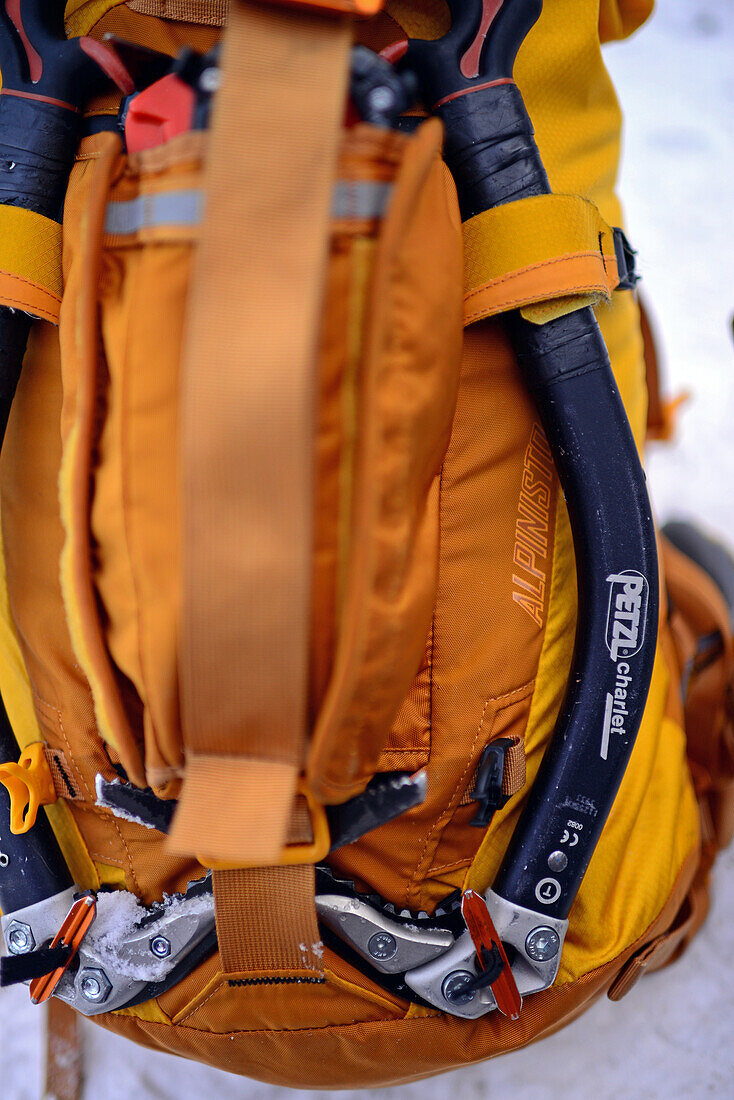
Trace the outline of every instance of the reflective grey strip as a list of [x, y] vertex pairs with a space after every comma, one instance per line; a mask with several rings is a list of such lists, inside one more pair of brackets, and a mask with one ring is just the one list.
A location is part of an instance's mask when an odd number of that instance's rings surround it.
[[[104, 230], [106, 234], [121, 236], [133, 235], [143, 230], [161, 227], [192, 227], [200, 224], [203, 212], [203, 195], [201, 191], [191, 190], [142, 196], [133, 200], [110, 202], [107, 207]], [[364, 182], [338, 181], [333, 189], [331, 216], [335, 219], [365, 219], [381, 217], [385, 212], [391, 196], [393, 184], [385, 182]]]
[[132, 200], [107, 203], [104, 232], [120, 236], [132, 235], [142, 230], [160, 227], [197, 226], [201, 222], [203, 206], [203, 196], [200, 190], [191, 190], [142, 196]]
[[391, 195], [393, 184], [386, 182], [362, 182], [340, 181], [333, 188], [331, 216], [336, 219], [357, 218], [363, 219], [381, 217], [385, 212]]

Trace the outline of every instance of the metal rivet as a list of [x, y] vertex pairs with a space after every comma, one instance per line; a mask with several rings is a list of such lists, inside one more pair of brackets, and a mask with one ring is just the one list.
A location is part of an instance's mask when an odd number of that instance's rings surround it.
[[377, 960], [387, 960], [393, 958], [397, 953], [398, 949], [398, 945], [394, 936], [387, 932], [378, 932], [373, 935], [368, 942], [368, 950], [370, 955]]
[[202, 71], [199, 78], [199, 88], [203, 91], [209, 94], [217, 93], [221, 85], [222, 75], [220, 69], [214, 66], [210, 66]]
[[164, 936], [156, 936], [151, 940], [150, 945], [151, 952], [157, 957], [162, 959], [168, 957], [171, 952], [171, 944]]
[[371, 90], [367, 97], [369, 109], [377, 113], [383, 113], [390, 110], [395, 105], [395, 95], [392, 89], [385, 85], [375, 87]]
[[568, 866], [568, 858], [565, 852], [560, 850], [556, 850], [549, 855], [547, 863], [550, 869], [557, 872], [562, 871]]
[[15, 955], [20, 955], [32, 952], [35, 946], [35, 940], [30, 926], [18, 921], [13, 921], [8, 927], [6, 934], [6, 940], [9, 952]]
[[90, 968], [81, 971], [78, 981], [78, 987], [83, 998], [92, 1003], [103, 1003], [108, 997], [113, 987], [103, 969]]
[[458, 970], [451, 973], [445, 978], [442, 987], [442, 993], [445, 1000], [454, 1005], [462, 1005], [471, 1002], [476, 995], [476, 991], [462, 992], [474, 979], [476, 975], [467, 971]]
[[525, 942], [525, 949], [528, 956], [536, 962], [547, 962], [556, 956], [560, 947], [560, 937], [554, 929], [546, 926], [534, 928], [528, 935]]

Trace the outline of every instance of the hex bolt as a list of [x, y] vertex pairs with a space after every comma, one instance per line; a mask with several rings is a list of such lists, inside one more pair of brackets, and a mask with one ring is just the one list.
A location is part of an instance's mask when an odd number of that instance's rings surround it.
[[78, 981], [79, 989], [83, 998], [91, 1003], [100, 1004], [106, 1000], [112, 989], [112, 985], [104, 971], [96, 968], [88, 968], [81, 971]]
[[532, 930], [528, 935], [525, 942], [525, 949], [528, 957], [537, 962], [548, 962], [556, 956], [560, 947], [560, 937], [554, 929], [546, 926], [541, 926]]
[[19, 921], [12, 921], [8, 927], [6, 934], [6, 940], [9, 952], [15, 955], [22, 955], [32, 952], [35, 947], [35, 940], [30, 926]]
[[449, 974], [442, 983], [442, 994], [445, 1000], [454, 1005], [461, 1005], [470, 1003], [476, 995], [476, 991], [462, 992], [474, 979], [475, 975], [468, 971], [458, 970]]
[[167, 958], [171, 953], [171, 945], [169, 940], [161, 935], [157, 935], [150, 942], [150, 949], [153, 954], [160, 959]]
[[398, 945], [394, 936], [387, 932], [377, 932], [369, 939], [367, 947], [370, 955], [377, 960], [385, 960], [392, 959], [397, 953], [398, 949]]
[[550, 854], [547, 861], [550, 870], [557, 872], [564, 871], [568, 864], [568, 858], [565, 852], [557, 850]]

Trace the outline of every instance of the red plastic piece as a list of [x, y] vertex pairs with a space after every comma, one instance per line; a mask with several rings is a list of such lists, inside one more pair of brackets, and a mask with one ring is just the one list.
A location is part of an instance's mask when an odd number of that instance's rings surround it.
[[170, 74], [157, 81], [131, 100], [125, 123], [126, 150], [131, 153], [155, 147], [182, 133], [191, 130], [196, 101], [195, 90], [174, 74]]
[[460, 70], [463, 76], [468, 79], [475, 78], [479, 72], [480, 57], [487, 35], [496, 16], [504, 4], [504, 0], [483, 0], [480, 26], [475, 38], [461, 59]]
[[43, 60], [28, 38], [23, 24], [20, 0], [5, 0], [6, 14], [15, 27], [23, 45], [29, 67], [31, 82], [35, 84], [40, 80], [43, 72]]
[[403, 38], [392, 43], [383, 48], [380, 52], [380, 56], [391, 64], [395, 65], [399, 61], [404, 57], [408, 49], [409, 43], [407, 38]]
[[494, 925], [484, 898], [473, 890], [468, 890], [463, 894], [461, 905], [462, 914], [474, 944], [480, 969], [485, 970], [484, 952], [491, 952], [493, 947], [497, 948], [504, 965], [499, 976], [490, 987], [500, 1012], [514, 1020], [519, 1018], [522, 1005], [522, 998], [517, 987], [505, 950]]
[[124, 95], [132, 94], [135, 89], [134, 81], [121, 60], [114, 50], [107, 45], [88, 37], [79, 38], [80, 49], [95, 62], [99, 67], [113, 82]]

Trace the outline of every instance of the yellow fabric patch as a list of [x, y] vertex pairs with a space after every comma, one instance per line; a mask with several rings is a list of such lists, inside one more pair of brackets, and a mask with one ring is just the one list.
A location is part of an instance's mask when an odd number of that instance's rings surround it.
[[87, 34], [108, 11], [124, 2], [124, 0], [68, 0], [65, 10], [65, 22], [66, 32], [68, 37], [78, 36]]
[[124, 870], [118, 866], [107, 864], [99, 861], [95, 861], [95, 866], [99, 880], [100, 885], [121, 889], [126, 889], [126, 880]]
[[448, 32], [451, 25], [450, 11], [445, 0], [421, 0], [420, 5], [413, 0], [388, 0], [384, 10], [402, 27], [408, 37], [435, 40]]
[[[609, 298], [619, 281], [612, 230], [593, 203], [577, 195], [547, 194], [509, 203], [486, 211], [468, 220], [463, 227], [465, 259], [465, 322], [470, 323], [504, 311], [554, 300], [555, 316], [593, 303], [601, 297]], [[550, 318], [547, 309], [536, 315], [522, 309], [528, 319], [543, 322]]]
[[33, 211], [3, 204], [0, 208], [0, 304], [23, 309], [52, 322], [57, 323], [62, 293], [61, 246], [61, 225]]
[[159, 1023], [170, 1025], [172, 1021], [170, 1017], [163, 1012], [157, 1000], [152, 1000], [142, 1004], [118, 1010], [113, 1015], [122, 1016], [127, 1016], [139, 1019], [145, 1022], [154, 1023]]

